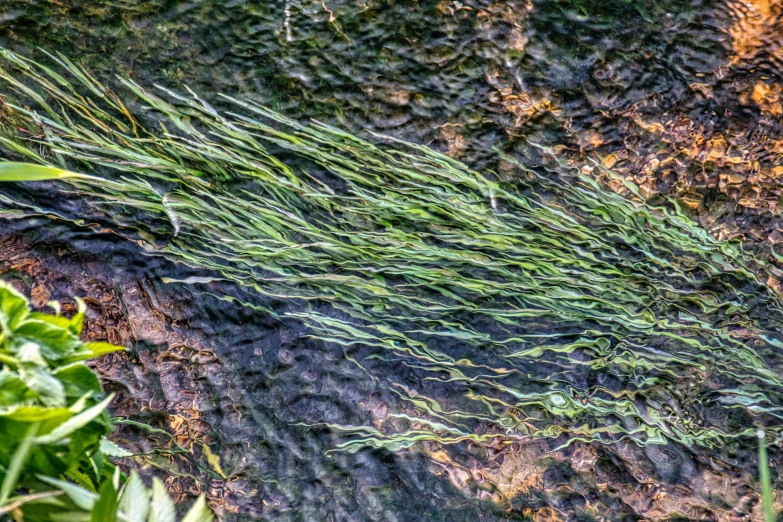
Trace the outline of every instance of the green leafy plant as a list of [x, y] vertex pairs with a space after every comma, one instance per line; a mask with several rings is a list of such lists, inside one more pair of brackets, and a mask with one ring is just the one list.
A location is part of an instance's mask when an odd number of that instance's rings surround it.
[[79, 338], [84, 320], [84, 303], [77, 299], [78, 311], [72, 318], [29, 311], [26, 298], [7, 284], [0, 285], [0, 361], [4, 365], [0, 374], [0, 465], [7, 469], [0, 494], [0, 506], [9, 499], [11, 479], [18, 474], [21, 486], [35, 491], [36, 475], [55, 477], [63, 475], [93, 490], [97, 489], [107, 473], [113, 472], [99, 451], [100, 442], [111, 430], [111, 422], [105, 410], [112, 397], [104, 397], [98, 377], [83, 361], [123, 348], [105, 343], [82, 343]]
[[[55, 490], [44, 494], [39, 494], [28, 502], [21, 511], [22, 519], [29, 522], [58, 522], [62, 521], [75, 522], [174, 522], [176, 518], [176, 508], [161, 479], [154, 478], [152, 488], [146, 488], [137, 473], [133, 471], [123, 486], [119, 487], [119, 473], [115, 473], [112, 479], [104, 482], [97, 493], [72, 483], [45, 477], [40, 478]], [[202, 494], [180, 522], [212, 522], [213, 516]]]
[[[0, 445], [0, 518], [9, 514], [17, 520], [34, 521], [76, 521], [113, 522], [173, 521], [175, 516], [173, 503], [159, 480], [155, 480], [151, 491], [146, 489], [134, 471], [124, 486], [120, 489], [120, 472], [107, 457], [131, 455], [105, 439], [113, 427], [106, 409], [113, 396], [104, 396], [98, 376], [83, 362], [123, 348], [103, 342], [82, 342], [79, 338], [84, 322], [85, 304], [77, 297], [78, 311], [71, 319], [62, 315], [58, 303], [52, 302], [56, 315], [30, 311], [27, 299], [10, 285], [0, 281]], [[202, 496], [182, 521], [190, 522], [210, 521], [211, 515]]]

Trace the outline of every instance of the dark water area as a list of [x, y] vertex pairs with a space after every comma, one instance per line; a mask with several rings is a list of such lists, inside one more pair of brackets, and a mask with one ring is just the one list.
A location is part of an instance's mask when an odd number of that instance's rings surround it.
[[[147, 424], [146, 428], [123, 424], [113, 439], [137, 453], [149, 455], [137, 461], [166, 479], [170, 490], [181, 499], [204, 492], [225, 520], [502, 520], [519, 518], [471, 498], [432, 474], [423, 455], [395, 455], [381, 450], [325, 455], [342, 440], [317, 424], [328, 422], [362, 425], [368, 421], [368, 400], [378, 403], [385, 392], [344, 356], [344, 350], [308, 338], [306, 330], [294, 321], [276, 321], [181, 286], [160, 283], [163, 277], [190, 277], [188, 270], [146, 255], [127, 240], [36, 219], [4, 222], [2, 237], [2, 277], [24, 290], [40, 308], [47, 299], [59, 299], [68, 311], [75, 295], [88, 299], [87, 339], [112, 341], [130, 347], [129, 355], [105, 358], [97, 364], [107, 391], [121, 394], [112, 411], [119, 418]], [[149, 433], [150, 426], [169, 431], [182, 451], [178, 452], [171, 438]], [[235, 288], [224, 288], [225, 293], [246, 300]], [[210, 462], [207, 452], [214, 452], [220, 460]]]
[[[507, 174], [499, 151], [523, 159], [535, 158], [529, 141], [551, 146], [564, 163], [602, 180], [593, 159], [640, 186], [644, 197], [670, 196], [718, 239], [736, 238], [771, 265], [767, 286], [780, 291], [775, 246], [780, 237], [779, 178], [783, 176], [781, 6], [772, 1], [652, 2], [555, 0], [494, 2], [200, 1], [3, 0], [0, 4], [0, 45], [50, 64], [42, 50], [62, 53], [120, 92], [115, 74], [145, 85], [187, 86], [220, 108], [219, 92], [254, 100], [301, 121], [314, 118], [361, 135], [368, 130], [428, 145], [472, 166]], [[460, 445], [456, 451], [431, 442], [409, 450], [363, 449], [355, 453], [334, 451], [346, 436], [323, 425], [380, 426], [405, 406], [386, 384], [385, 375], [416, 386], [438, 400], [465, 390], [432, 386], [421, 373], [398, 361], [373, 361], [370, 347], [347, 353], [343, 346], [314, 339], [306, 326], [282, 315], [293, 310], [290, 302], [260, 297], [238, 285], [217, 281], [188, 285], [164, 281], [220, 277], [152, 254], [138, 245], [142, 238], [113, 233], [110, 221], [47, 186], [1, 187], [7, 198], [83, 217], [88, 227], [53, 219], [8, 217], [0, 222], [0, 275], [21, 287], [40, 306], [50, 299], [91, 296], [87, 335], [130, 346], [129, 356], [112, 356], [97, 364], [108, 390], [121, 392], [114, 414], [169, 432], [173, 438], [132, 424], [122, 424], [115, 439], [136, 452], [150, 453], [135, 463], [164, 478], [180, 501], [204, 491], [223, 520], [403, 521], [424, 520], [759, 520], [757, 462], [752, 439], [713, 448], [670, 442], [659, 445], [575, 443], [564, 449], [556, 438], [514, 444]], [[778, 320], [767, 299], [748, 300], [752, 320], [774, 330]], [[575, 383], [612, 388], [614, 376], [573, 370]], [[739, 411], [720, 422], [741, 432], [752, 420]], [[728, 278], [704, 284], [718, 296], [734, 281]], [[695, 395], [686, 407], [711, 415]], [[259, 313], [239, 302], [251, 302], [275, 313]], [[773, 477], [781, 455], [772, 447]], [[746, 296], [759, 290], [751, 286], [735, 290]], [[779, 372], [775, 350], [765, 354]], [[492, 362], [489, 355], [473, 354], [481, 364]], [[315, 310], [334, 314], [324, 303]]]
[[115, 74], [170, 86], [186, 83], [207, 98], [219, 92], [242, 95], [298, 118], [315, 118], [344, 124], [345, 128], [384, 131], [413, 140], [449, 144], [457, 153], [509, 147], [529, 136], [568, 143], [592, 128], [608, 146], [621, 139], [618, 117], [636, 107], [662, 115], [671, 110], [711, 113], [712, 109], [689, 91], [689, 84], [699, 81], [719, 90], [731, 90], [730, 82], [722, 82], [720, 69], [730, 61], [732, 7], [706, 3], [605, 1], [601, 2], [528, 1], [512, 2], [294, 2], [290, 0], [275, 2], [4, 2], [4, 45], [34, 53], [31, 44], [76, 56], [100, 77], [110, 79]]

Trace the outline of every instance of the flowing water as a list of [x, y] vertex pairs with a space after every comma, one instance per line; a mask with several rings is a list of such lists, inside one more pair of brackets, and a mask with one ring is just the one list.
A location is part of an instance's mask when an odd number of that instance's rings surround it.
[[[779, 184], [783, 151], [780, 5], [772, 1], [720, 2], [536, 1], [515, 2], [137, 1], [6, 0], [0, 4], [0, 45], [66, 73], [46, 52], [59, 52], [117, 91], [140, 123], [152, 129], [174, 120], [130, 92], [115, 75], [184, 92], [183, 83], [217, 109], [255, 116], [217, 93], [262, 104], [300, 122], [315, 118], [372, 141], [367, 129], [438, 150], [488, 176], [487, 186], [458, 167], [446, 184], [424, 177], [412, 193], [393, 184], [412, 180], [371, 163], [341, 162], [330, 147], [343, 138], [329, 136], [315, 157], [286, 142], [269, 145], [272, 156], [315, 179], [304, 196], [276, 177], [260, 183], [230, 168], [211, 145], [178, 152], [183, 166], [223, 177], [210, 188], [217, 202], [196, 190], [176, 167], [161, 165], [152, 190], [132, 184], [119, 188], [27, 184], [4, 186], [0, 271], [42, 306], [50, 299], [89, 298], [88, 336], [128, 345], [132, 351], [99, 362], [107, 388], [121, 392], [113, 413], [124, 422], [114, 439], [141, 454], [132, 464], [164, 477], [181, 500], [203, 490], [224, 520], [739, 520], [759, 517], [754, 426], [768, 429], [775, 478], [781, 383], [778, 242]], [[304, 216], [307, 225], [260, 232], [225, 217], [269, 201], [265, 216]], [[280, 238], [302, 245], [320, 234], [356, 246], [358, 254], [335, 248], [300, 255], [287, 246], [260, 256], [255, 249]], [[5, 55], [2, 99], [41, 111], [32, 98], [11, 88], [23, 72]], [[230, 228], [247, 244], [207, 255], [204, 246]], [[327, 189], [363, 198], [377, 215], [362, 215], [347, 197], [329, 207]], [[718, 239], [737, 239], [731, 247], [716, 243], [673, 213], [678, 207]], [[5, 135], [34, 133], [5, 111]], [[147, 206], [93, 204], [119, 193]], [[388, 202], [432, 212], [423, 217], [386, 210]], [[592, 186], [578, 176], [599, 179], [631, 202]], [[368, 177], [328, 175], [329, 166], [339, 165]], [[253, 287], [274, 273], [283, 282], [271, 289]], [[210, 153], [220, 168], [198, 164], [198, 155]], [[323, 279], [288, 284], [300, 271]], [[367, 287], [367, 281], [393, 291], [389, 299]], [[67, 149], [83, 137], [35, 150]], [[117, 178], [110, 168], [93, 165], [93, 173]], [[192, 120], [213, 121], [190, 108]]]

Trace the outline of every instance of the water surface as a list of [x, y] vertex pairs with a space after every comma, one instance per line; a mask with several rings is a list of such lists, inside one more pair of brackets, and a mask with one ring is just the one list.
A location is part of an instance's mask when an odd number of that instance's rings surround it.
[[[4, 2], [0, 9], [0, 44], [46, 61], [40, 49], [61, 51], [113, 86], [116, 73], [144, 85], [189, 86], [219, 107], [218, 91], [243, 96], [300, 119], [316, 118], [360, 134], [365, 128], [428, 145], [478, 168], [510, 173], [498, 152], [533, 161], [530, 141], [555, 147], [562, 161], [595, 176], [590, 157], [640, 185], [643, 197], [671, 196], [720, 239], [735, 237], [769, 264], [767, 285], [778, 288], [773, 245], [779, 236], [777, 214], [780, 144], [779, 7], [771, 2], [627, 2], [623, 1], [445, 2], [79, 2]], [[212, 276], [147, 254], [133, 243], [107, 231], [36, 218], [3, 221], [5, 273], [38, 299], [86, 295], [95, 299], [90, 333], [132, 346], [131, 356], [102, 363], [109, 387], [124, 391], [116, 413], [167, 430], [187, 453], [149, 457], [183, 496], [205, 490], [227, 519], [330, 520], [678, 519], [727, 520], [749, 516], [757, 502], [753, 441], [709, 449], [689, 445], [577, 444], [555, 451], [558, 441], [453, 450], [434, 444], [399, 452], [383, 450], [327, 453], [345, 439], [319, 424], [368, 425], [403, 407], [389, 391], [348, 358], [342, 346], [314, 340], [299, 322], [276, 319], [208, 295], [214, 293], [248, 301], [260, 299], [231, 284], [175, 285], [162, 280]], [[36, 187], [2, 187], [5, 195], [46, 208], [78, 212], [85, 206]], [[125, 425], [117, 438], [139, 450], [151, 450], [153, 441], [173, 447], [167, 438]], [[425, 387], [422, 377], [400, 362], [376, 367], [394, 378]], [[762, 322], [770, 304], [749, 302], [750, 315]], [[267, 309], [287, 311], [290, 304], [272, 299], [262, 303]], [[740, 414], [727, 424], [744, 430], [747, 419]], [[433, 393], [456, 394], [446, 386]]]

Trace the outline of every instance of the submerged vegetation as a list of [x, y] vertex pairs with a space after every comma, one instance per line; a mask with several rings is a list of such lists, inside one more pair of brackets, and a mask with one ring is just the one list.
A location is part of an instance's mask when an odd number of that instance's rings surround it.
[[[60, 315], [58, 302], [49, 303], [58, 311], [56, 315], [30, 311], [28, 301], [11, 286], [0, 281], [0, 520], [10, 515], [17, 521], [161, 522], [175, 520], [175, 507], [162, 482], [155, 478], [151, 492], [134, 471], [120, 490], [121, 473], [108, 457], [131, 455], [106, 439], [112, 427], [106, 409], [113, 396], [104, 397], [98, 377], [83, 361], [123, 348], [102, 342], [80, 342], [79, 337], [84, 321], [85, 303], [77, 299], [79, 310], [72, 318]], [[212, 518], [202, 495], [182, 522], [209, 522]]]
[[[610, 443], [628, 439], [640, 445], [672, 442], [721, 448], [736, 442], [753, 447], [757, 428], [777, 433], [782, 426], [783, 376], [780, 372], [783, 311], [779, 297], [766, 284], [766, 264], [735, 245], [716, 241], [681, 214], [623, 198], [561, 166], [547, 150], [540, 148], [541, 165], [523, 165], [506, 156], [503, 175], [480, 173], [426, 147], [396, 142], [392, 146], [373, 143], [320, 123], [302, 125], [264, 107], [225, 96], [220, 111], [190, 92], [186, 96], [159, 87], [155, 94], [130, 81], [122, 81], [134, 98], [125, 102], [64, 57], [53, 57], [62, 73], [5, 51], [0, 77], [16, 101], [7, 100], [3, 149], [14, 158], [50, 166], [60, 193], [88, 203], [84, 213], [141, 242], [148, 251], [211, 273], [173, 283], [199, 285], [225, 300], [215, 282], [228, 281], [248, 289], [245, 305], [274, 316], [279, 313], [263, 304], [270, 298], [291, 304], [284, 318], [303, 322], [314, 337], [344, 346], [345, 355], [398, 399], [400, 404], [376, 426], [327, 425], [347, 435], [337, 449], [352, 451], [367, 447], [398, 450], [426, 440], [444, 444], [510, 442], [546, 437], [565, 445], [577, 440]], [[4, 206], [85, 223], [84, 215], [1, 196]], [[0, 174], [13, 182], [23, 178], [19, 166], [8, 165]], [[162, 119], [159, 129], [146, 129], [135, 113]], [[376, 372], [382, 365], [395, 365], [405, 372]], [[30, 179], [47, 178], [39, 168]]]

